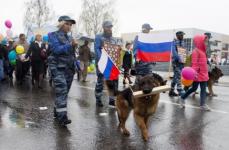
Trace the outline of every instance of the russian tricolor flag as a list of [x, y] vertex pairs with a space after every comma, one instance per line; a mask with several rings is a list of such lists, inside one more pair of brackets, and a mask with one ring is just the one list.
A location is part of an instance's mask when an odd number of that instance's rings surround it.
[[102, 49], [102, 53], [100, 58], [98, 62], [98, 67], [99, 71], [103, 74], [105, 79], [108, 80], [114, 80], [118, 79], [118, 77], [120, 73], [119, 69], [116, 66], [111, 59], [107, 53], [104, 49]]
[[137, 58], [142, 61], [145, 62], [169, 62], [170, 60], [171, 51], [173, 42], [173, 36], [172, 34], [164, 33], [147, 33], [149, 34], [144, 33], [140, 33], [138, 36], [137, 47]]

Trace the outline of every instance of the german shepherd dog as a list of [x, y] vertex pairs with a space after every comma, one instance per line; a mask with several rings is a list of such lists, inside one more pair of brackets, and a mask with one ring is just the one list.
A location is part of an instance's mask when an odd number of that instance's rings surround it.
[[139, 78], [138, 83], [122, 91], [117, 94], [117, 100], [115, 101], [119, 122], [119, 126], [117, 127], [121, 130], [124, 135], [130, 136], [130, 132], [126, 129], [125, 124], [131, 110], [133, 109], [134, 116], [135, 120], [141, 131], [143, 139], [146, 141], [148, 140], [148, 121], [150, 116], [155, 113], [159, 100], [160, 93], [148, 96], [144, 96], [139, 98], [134, 98], [133, 95], [133, 91], [143, 91], [144, 94], [149, 94], [155, 86], [156, 87], [166, 85], [166, 81], [159, 75], [154, 73], [149, 75], [147, 75]]
[[[223, 76], [223, 74], [220, 68], [219, 68], [215, 66], [212, 70], [208, 72], [209, 77], [209, 81], [208, 79], [207, 84], [209, 93], [207, 93], [207, 95], [212, 97], [213, 96], [217, 96], [213, 91], [213, 86], [215, 82], [219, 80], [219, 78]], [[186, 92], [190, 87], [189, 85], [187, 88], [187, 86], [184, 87], [184, 88]], [[194, 98], [196, 93], [197, 94], [198, 94], [196, 91], [193, 95]]]
[[217, 96], [213, 91], [213, 86], [215, 82], [219, 80], [219, 78], [223, 76], [223, 74], [220, 68], [219, 68], [215, 66], [208, 74], [209, 74], [209, 79], [207, 83], [208, 87], [209, 94], [207, 95], [212, 96]]

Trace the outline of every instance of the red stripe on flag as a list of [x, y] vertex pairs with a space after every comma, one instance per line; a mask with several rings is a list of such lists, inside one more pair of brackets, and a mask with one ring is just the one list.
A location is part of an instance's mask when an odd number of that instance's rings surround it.
[[169, 62], [170, 60], [170, 55], [171, 55], [170, 51], [164, 52], [143, 52], [139, 50], [138, 50], [137, 54], [137, 58], [142, 61], [145, 62]]
[[110, 73], [110, 80], [117, 80], [120, 73], [117, 67], [113, 65]]

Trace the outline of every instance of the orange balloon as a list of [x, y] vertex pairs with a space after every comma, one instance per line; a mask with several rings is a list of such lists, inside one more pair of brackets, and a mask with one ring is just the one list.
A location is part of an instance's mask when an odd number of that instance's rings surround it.
[[4, 38], [4, 37], [1, 33], [0, 36], [0, 43]]
[[184, 86], [188, 86], [192, 85], [193, 81], [194, 80], [187, 80], [183, 78], [182, 77], [181, 82]]

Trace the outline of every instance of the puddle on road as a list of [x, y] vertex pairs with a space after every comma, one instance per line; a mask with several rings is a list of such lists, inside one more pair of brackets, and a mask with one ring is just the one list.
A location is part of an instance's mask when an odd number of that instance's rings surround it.
[[33, 128], [37, 126], [35, 122], [29, 121], [28, 117], [25, 116], [29, 116], [29, 114], [27, 115], [21, 112], [19, 112], [7, 106], [2, 103], [0, 103], [0, 128]]

